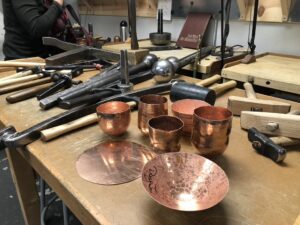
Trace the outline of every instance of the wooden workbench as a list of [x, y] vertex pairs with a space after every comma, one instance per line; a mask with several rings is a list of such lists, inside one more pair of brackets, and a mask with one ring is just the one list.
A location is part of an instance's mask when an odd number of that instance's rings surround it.
[[[208, 210], [196, 212], [182, 212], [169, 209], [156, 203], [144, 190], [140, 178], [136, 180], [122, 185], [104, 186], [91, 183], [79, 177], [75, 168], [75, 163], [80, 154], [100, 142], [111, 138], [100, 131], [98, 125], [94, 125], [61, 137], [47, 143], [37, 140], [23, 149], [13, 150], [7, 150], [9, 161], [26, 224], [35, 225], [40, 224], [39, 217], [39, 201], [34, 178], [32, 168], [47, 182], [83, 224], [90, 225], [94, 224], [111, 225], [228, 225], [242, 224], [247, 225], [292, 225], [300, 211], [300, 156], [299, 147], [290, 150], [284, 163], [279, 165], [255, 152], [248, 141], [246, 132], [240, 129], [240, 119], [236, 116], [233, 120], [233, 127], [228, 148], [224, 154], [213, 160], [222, 167], [228, 176], [230, 184], [229, 192], [221, 203]], [[59, 113], [64, 110], [55, 108], [45, 112], [40, 109], [36, 100], [32, 99], [15, 104], [7, 104], [4, 94], [0, 98], [0, 119], [4, 126], [14, 125], [17, 130], [21, 131], [35, 124]], [[137, 126], [137, 112], [132, 112], [132, 120], [128, 132], [120, 138], [130, 140], [150, 147], [149, 139], [142, 136]], [[244, 90], [235, 89], [218, 99], [215, 105], [227, 107], [227, 96], [233, 95], [244, 96]], [[181, 151], [197, 153], [191, 146], [188, 138], [181, 138]], [[136, 85], [136, 89], [152, 85], [155, 81], [151, 80], [142, 84]], [[300, 109], [300, 104], [293, 104], [293, 109]], [[258, 95], [259, 98], [271, 99], [270, 97]]]

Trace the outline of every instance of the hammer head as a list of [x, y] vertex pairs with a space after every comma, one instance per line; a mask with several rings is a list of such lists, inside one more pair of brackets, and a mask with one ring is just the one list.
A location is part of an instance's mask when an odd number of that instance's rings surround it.
[[175, 101], [183, 99], [196, 99], [204, 101], [212, 105], [214, 105], [216, 99], [216, 95], [215, 91], [212, 90], [205, 87], [198, 86], [194, 84], [191, 84], [183, 82], [178, 82], [174, 84], [171, 86], [170, 97], [171, 101]]
[[256, 111], [265, 112], [284, 113], [288, 113], [290, 110], [291, 106], [290, 104], [278, 101], [269, 100], [257, 99], [242, 97], [234, 96], [230, 96], [228, 99], [228, 108], [233, 114], [234, 115], [241, 115], [241, 111]]
[[5, 142], [5, 138], [10, 135], [16, 132], [16, 129], [14, 127], [10, 126], [5, 128], [1, 130], [0, 131], [0, 150], [5, 149], [6, 147]]
[[261, 133], [255, 128], [250, 128], [248, 131], [248, 138], [252, 143], [253, 148], [259, 153], [271, 159], [276, 162], [280, 162], [284, 160], [286, 156], [286, 149], [285, 149], [280, 146], [276, 144], [270, 139], [266, 136]]

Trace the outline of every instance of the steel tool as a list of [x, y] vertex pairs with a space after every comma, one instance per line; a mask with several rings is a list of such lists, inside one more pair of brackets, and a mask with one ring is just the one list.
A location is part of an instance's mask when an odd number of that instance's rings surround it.
[[79, 61], [83, 59], [87, 60], [100, 59], [112, 61], [117, 61], [121, 58], [120, 57], [119, 53], [107, 51], [107, 50], [90, 47], [84, 47], [80, 45], [75, 44], [62, 41], [58, 39], [50, 37], [43, 37], [43, 44], [49, 46], [57, 47], [58, 48], [67, 51], [62, 53], [49, 57], [45, 60], [47, 65], [57, 65], [70, 64]]
[[120, 33], [121, 41], [124, 42], [127, 40], [127, 26], [128, 26], [126, 21], [124, 20], [122, 20], [120, 24]]
[[170, 43], [171, 39], [171, 33], [165, 32], [163, 32], [163, 9], [158, 9], [158, 19], [157, 32], [149, 34], [150, 41], [155, 45], [166, 45]]
[[[171, 57], [166, 59], [160, 60], [155, 63], [152, 68], [152, 71], [155, 76], [154, 77], [155, 81], [159, 83], [167, 82], [175, 78], [175, 74], [177, 70], [193, 62], [198, 53], [199, 54], [200, 54], [198, 50], [197, 52], [196, 52], [185, 57], [181, 59], [177, 59], [176, 57]], [[210, 47], [206, 47], [201, 49], [201, 54], [200, 59], [201, 59], [205, 57], [210, 54], [212, 48]]]
[[184, 82], [178, 82], [172, 86], [170, 94], [170, 97], [171, 101], [175, 101], [183, 99], [195, 99], [202, 100], [212, 105], [214, 105], [217, 95], [218, 95], [229, 89], [236, 87], [237, 83], [237, 82], [232, 80], [230, 81], [216, 85], [210, 88], [202, 87], [197, 85]]
[[128, 19], [130, 28], [131, 40], [131, 49], [134, 50], [139, 49], [138, 39], [137, 38], [136, 21], [136, 4], [135, 0], [127, 0], [128, 6]]
[[0, 131], [0, 149], [7, 147], [10, 149], [14, 149], [18, 147], [24, 146], [40, 138], [41, 134], [40, 131], [46, 129], [66, 123], [87, 115], [91, 114], [95, 112], [97, 106], [103, 103], [110, 101], [118, 100], [123, 101], [129, 101], [145, 94], [158, 93], [169, 91], [173, 83], [174, 82], [169, 82], [169, 83], [158, 85], [152, 87], [120, 94], [109, 97], [102, 100], [92, 105], [81, 107], [75, 108], [55, 116], [37, 124], [32, 127], [20, 132], [16, 132], [15, 128], [11, 126], [5, 128]]
[[[118, 67], [117, 67], [100, 74], [89, 80], [69, 89], [59, 93], [60, 94], [50, 96], [49, 98], [42, 99], [40, 102], [40, 107], [44, 109], [48, 109], [56, 105], [60, 101], [64, 101], [68, 100], [73, 99], [79, 96], [90, 93], [91, 90], [95, 88], [99, 88], [114, 82], [120, 79], [120, 72]], [[153, 54], [149, 54], [144, 58], [143, 62], [137, 65], [133, 66], [129, 68], [129, 74], [132, 75], [148, 69], [152, 66], [155, 61], [157, 61], [157, 57]]]
[[0, 82], [4, 81], [5, 80], [14, 79], [27, 76], [29, 75], [38, 73], [42, 69], [38, 66], [36, 66], [32, 68], [27, 70], [17, 72], [17, 73], [7, 76], [6, 76], [2, 78], [0, 78]]
[[133, 90], [133, 85], [134, 84], [130, 83], [129, 77], [128, 60], [127, 50], [121, 50], [121, 57], [120, 61], [121, 67], [120, 66], [121, 74], [121, 80], [118, 85], [118, 86], [122, 92], [126, 92], [132, 90]]
[[250, 111], [271, 112], [282, 113], [286, 113], [290, 112], [291, 104], [283, 102], [278, 101], [270, 100], [257, 99], [256, 96], [255, 92], [251, 83], [246, 82], [244, 85], [247, 97], [231, 96], [228, 99], [228, 107], [232, 112], [235, 115], [240, 115], [242, 110], [243, 111]]

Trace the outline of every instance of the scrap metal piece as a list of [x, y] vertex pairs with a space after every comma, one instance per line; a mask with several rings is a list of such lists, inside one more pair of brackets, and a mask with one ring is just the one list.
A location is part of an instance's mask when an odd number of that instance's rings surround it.
[[88, 181], [99, 184], [106, 185], [113, 185], [125, 183], [129, 182], [136, 179], [141, 176], [141, 173], [144, 165], [153, 158], [157, 155], [144, 146], [133, 142], [127, 141], [107, 141], [101, 143], [94, 147], [85, 151], [78, 159], [76, 163], [76, 168], [79, 176]]

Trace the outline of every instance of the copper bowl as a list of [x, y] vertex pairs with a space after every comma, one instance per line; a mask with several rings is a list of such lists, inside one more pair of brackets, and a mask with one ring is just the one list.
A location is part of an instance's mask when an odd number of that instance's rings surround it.
[[194, 110], [197, 108], [204, 106], [210, 106], [210, 104], [204, 101], [193, 99], [182, 99], [184, 100], [180, 100], [173, 103], [171, 107], [172, 111], [173, 114], [179, 118], [184, 122], [183, 133], [185, 135], [190, 135], [192, 131], [192, 126]]
[[119, 101], [112, 101], [110, 102], [104, 103], [98, 106], [96, 110], [97, 112], [98, 118], [98, 122], [100, 127], [103, 131], [105, 133], [114, 136], [118, 136], [126, 132], [130, 123], [130, 107], [127, 103]]
[[157, 156], [146, 164], [143, 169], [142, 178], [143, 186], [153, 199], [160, 204], [172, 209], [183, 211], [197, 211], [209, 208], [219, 203], [224, 198], [228, 191], [229, 187], [229, 182], [225, 173], [218, 165], [206, 158], [195, 154], [183, 153], [176, 152], [174, 153], [166, 153]]

